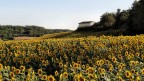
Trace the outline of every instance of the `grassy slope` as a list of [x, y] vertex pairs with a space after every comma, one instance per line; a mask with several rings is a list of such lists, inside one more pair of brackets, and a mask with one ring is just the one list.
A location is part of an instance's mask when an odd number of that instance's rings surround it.
[[38, 37], [14, 37], [14, 40], [28, 40], [33, 39]]
[[15, 37], [15, 40], [23, 40], [36, 39], [44, 39], [57, 38], [76, 38], [87, 37], [94, 36], [98, 37], [104, 35], [111, 36], [111, 34], [114, 34], [115, 36], [119, 36], [119, 31], [109, 31], [95, 32], [89, 32], [83, 31], [85, 32], [63, 32], [59, 33], [47, 34], [43, 35], [45, 36], [37, 37]]
[[75, 38], [86, 37], [93, 36], [97, 36], [98, 37], [103, 35], [112, 36], [110, 35], [119, 36], [121, 35], [120, 31], [115, 30], [113, 31], [112, 29], [111, 31], [107, 31], [97, 32], [85, 32], [87, 31], [81, 32], [66, 32], [51, 34], [47, 34], [41, 37], [38, 38], [42, 39], [55, 38], [72, 38], [70, 37]]

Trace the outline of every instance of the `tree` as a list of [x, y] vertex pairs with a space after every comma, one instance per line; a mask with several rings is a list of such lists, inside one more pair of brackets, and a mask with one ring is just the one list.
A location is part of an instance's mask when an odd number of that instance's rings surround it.
[[113, 13], [106, 13], [102, 15], [100, 20], [100, 24], [106, 29], [108, 29], [112, 28], [116, 20], [115, 19], [115, 14]]
[[133, 4], [131, 12], [130, 10], [129, 23], [128, 21], [129, 28], [131, 31], [132, 32], [139, 33], [137, 34], [143, 33], [144, 29], [144, 0], [139, 0], [141, 1], [135, 1]]
[[[115, 29], [121, 28], [124, 24], [126, 24], [127, 21], [129, 16], [129, 10], [123, 10], [121, 13], [118, 9], [116, 16]], [[125, 29], [126, 29], [126, 28], [125, 27]]]

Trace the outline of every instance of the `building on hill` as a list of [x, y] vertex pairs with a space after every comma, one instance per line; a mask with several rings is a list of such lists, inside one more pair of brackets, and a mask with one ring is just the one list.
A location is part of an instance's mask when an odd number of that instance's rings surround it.
[[85, 22], [80, 22], [79, 25], [78, 29], [79, 28], [81, 28], [90, 27], [96, 23], [93, 21], [83, 21]]

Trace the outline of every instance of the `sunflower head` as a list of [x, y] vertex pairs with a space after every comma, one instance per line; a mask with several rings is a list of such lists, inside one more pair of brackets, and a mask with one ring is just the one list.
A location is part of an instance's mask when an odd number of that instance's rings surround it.
[[116, 57], [112, 57], [112, 62], [116, 63], [117, 61]]
[[63, 73], [63, 78], [68, 78], [68, 73], [66, 72]]
[[18, 74], [20, 74], [21, 70], [20, 72], [20, 69], [16, 69], [15, 73]]
[[3, 68], [3, 65], [1, 63], [0, 66], [0, 72]]
[[61, 68], [63, 67], [63, 63], [61, 61], [59, 64], [60, 69]]
[[131, 78], [132, 75], [130, 71], [125, 71], [125, 74], [126, 78]]
[[47, 75], [42, 75], [42, 79], [41, 77], [42, 80], [47, 80]]
[[20, 68], [20, 69], [22, 72], [25, 71], [25, 66], [21, 65]]
[[58, 71], [55, 71], [55, 76], [58, 76], [59, 75]]
[[47, 81], [55, 81], [55, 80], [54, 76], [50, 75], [47, 77]]
[[141, 70], [142, 75], [144, 75], [144, 68], [142, 69]]
[[38, 69], [37, 74], [38, 72], [38, 74], [40, 77], [43, 73], [42, 69]]
[[74, 63], [73, 66], [73, 68], [77, 69], [79, 67], [78, 63]]
[[141, 77], [140, 76], [136, 76], [136, 80], [134, 81], [141, 81]]
[[78, 76], [78, 81], [86, 81], [86, 79], [82, 76]]
[[94, 72], [94, 68], [90, 67], [88, 69], [88, 73], [91, 74], [95, 73]]
[[14, 78], [15, 76], [16, 75], [12, 72], [10, 72], [9, 76], [10, 74], [10, 78]]
[[123, 81], [122, 77], [118, 76], [120, 77], [117, 77], [117, 80], [119, 81]]

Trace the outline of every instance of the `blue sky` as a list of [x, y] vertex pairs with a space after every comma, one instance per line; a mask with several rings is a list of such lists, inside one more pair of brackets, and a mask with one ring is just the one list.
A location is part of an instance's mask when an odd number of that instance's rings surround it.
[[116, 12], [116, 11], [118, 8], [123, 9], [129, 9], [134, 1], [135, 0], [0, 0], [0, 24], [3, 25], [35, 25], [42, 26], [46, 28], [55, 29], [70, 29], [74, 30], [78, 27], [78, 23], [82, 21], [99, 21], [100, 16], [104, 13], [107, 12]]

